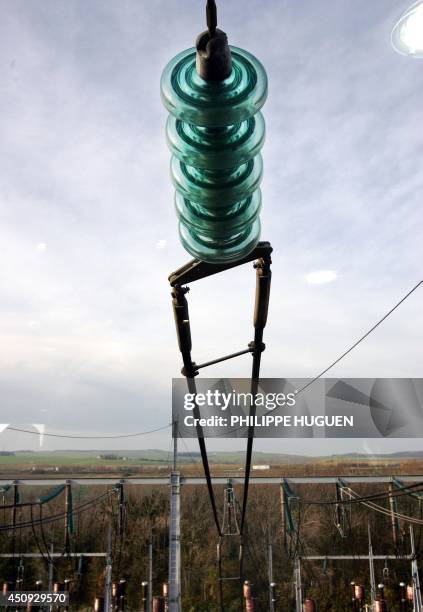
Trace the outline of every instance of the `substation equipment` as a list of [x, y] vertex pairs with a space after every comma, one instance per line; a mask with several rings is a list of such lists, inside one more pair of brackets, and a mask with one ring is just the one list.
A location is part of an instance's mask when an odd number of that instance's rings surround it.
[[[296, 611], [304, 612], [303, 607], [310, 611], [319, 604], [308, 597], [303, 598], [303, 586], [301, 578], [301, 562], [319, 562], [367, 561], [370, 568], [375, 561], [387, 563], [393, 561], [411, 564], [411, 581], [399, 583], [399, 599], [401, 612], [422, 612], [418, 562], [418, 551], [415, 545], [413, 528], [410, 528], [410, 552], [400, 551], [395, 554], [374, 554], [370, 537], [368, 553], [316, 555], [297, 555], [294, 560], [295, 574]], [[388, 485], [387, 500], [393, 493], [390, 486], [392, 482], [403, 491], [415, 496], [421, 489], [422, 475], [403, 476], [402, 481], [388, 476], [352, 476], [340, 478], [336, 476], [308, 477], [251, 477], [250, 482], [254, 485], [276, 485], [280, 491], [280, 503], [283, 528], [288, 537], [293, 537], [297, 527], [289, 517], [292, 508], [287, 508], [300, 498], [293, 490], [293, 486], [327, 485], [335, 488], [335, 504], [339, 501], [336, 489], [341, 484], [343, 490], [352, 493], [352, 486], [361, 484]], [[54, 488], [42, 499], [51, 499], [67, 486], [68, 492], [68, 511], [73, 486], [85, 486], [92, 487], [110, 485], [110, 492], [118, 495], [119, 509], [124, 507], [126, 489], [136, 486], [172, 486], [172, 473], [169, 477], [134, 477], [121, 479], [118, 483], [112, 477], [92, 478], [34, 478], [15, 480], [0, 480], [0, 488], [10, 491], [13, 487], [13, 497], [18, 503], [7, 506], [16, 522], [18, 509], [27, 503], [20, 500], [22, 487], [33, 486]], [[55, 561], [64, 558], [78, 559], [80, 565], [85, 558], [104, 558], [104, 593], [97, 595], [93, 609], [99, 612], [114, 612], [125, 608], [125, 597], [124, 580], [112, 581], [113, 560], [110, 528], [105, 552], [59, 551], [50, 548], [48, 558]], [[153, 561], [151, 533], [149, 548], [149, 580], [140, 583], [139, 594], [142, 612], [167, 612], [170, 608], [168, 584], [164, 584], [162, 595], [153, 597], [152, 571]], [[237, 533], [237, 521], [233, 514], [235, 501], [233, 487], [243, 485], [243, 477], [235, 476], [229, 480], [225, 477], [215, 477], [215, 485], [224, 486], [225, 518], [222, 526], [228, 535]], [[24, 565], [27, 558], [45, 558], [45, 554], [15, 550], [11, 553], [0, 553], [0, 558], [14, 560], [16, 578], [4, 582], [3, 588], [6, 592], [21, 586], [24, 579]], [[364, 586], [353, 583], [351, 587], [352, 610], [356, 612], [361, 609], [366, 610]], [[278, 612], [276, 592], [271, 565], [272, 554], [269, 549], [269, 609]], [[69, 582], [53, 575], [53, 564], [49, 561], [48, 590], [53, 590], [55, 582], [59, 591], [69, 587]], [[207, 485], [207, 478], [197, 476], [187, 477], [181, 476], [179, 485], [183, 487]], [[243, 583], [242, 605], [254, 610], [254, 588], [245, 591]], [[375, 572], [370, 569], [370, 592], [375, 588], [376, 600], [383, 598], [380, 587], [374, 581]], [[118, 511], [117, 534], [122, 527], [125, 513]], [[42, 583], [38, 579], [33, 590], [42, 590]], [[68, 516], [64, 526], [68, 529], [71, 522]], [[62, 521], [67, 515], [65, 503], [65, 511], [61, 516]], [[383, 602], [378, 602], [379, 608], [383, 606]]]

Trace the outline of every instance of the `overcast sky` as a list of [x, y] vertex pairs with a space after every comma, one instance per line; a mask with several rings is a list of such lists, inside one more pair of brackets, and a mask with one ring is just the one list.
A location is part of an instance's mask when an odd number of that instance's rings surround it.
[[[160, 73], [171, 56], [191, 45], [204, 26], [204, 3], [200, 0], [0, 0], [0, 248], [0, 421], [13, 424], [46, 423], [51, 431], [122, 433], [159, 427], [169, 422], [171, 379], [181, 370], [166, 276], [190, 258], [179, 245], [164, 130], [166, 114], [159, 97]], [[261, 374], [267, 377], [311, 377], [330, 363], [422, 278], [423, 98], [423, 62], [397, 55], [390, 46], [390, 30], [409, 1], [387, 0], [219, 0], [219, 21], [233, 43], [257, 55], [269, 73], [269, 98], [263, 110], [267, 123], [262, 237], [274, 244], [272, 300]], [[193, 358], [198, 362], [245, 347], [251, 339], [254, 272], [248, 267], [192, 286], [190, 298], [194, 344]], [[422, 375], [422, 288], [367, 340], [330, 373], [335, 377], [418, 377]], [[249, 356], [208, 370], [210, 376], [249, 376]], [[128, 442], [107, 443], [109, 448], [169, 447], [168, 433]], [[37, 444], [37, 438], [8, 432], [0, 436], [0, 448], [28, 448]], [[362, 442], [367, 449], [420, 448], [419, 441]], [[48, 439], [44, 447], [104, 448], [105, 443], [71, 443]], [[343, 441], [331, 445], [333, 451], [361, 449], [359, 441]], [[272, 449], [300, 451], [297, 441], [274, 441]], [[328, 452], [329, 446], [307, 441], [300, 452]], [[257, 442], [257, 449], [269, 448], [269, 442]]]

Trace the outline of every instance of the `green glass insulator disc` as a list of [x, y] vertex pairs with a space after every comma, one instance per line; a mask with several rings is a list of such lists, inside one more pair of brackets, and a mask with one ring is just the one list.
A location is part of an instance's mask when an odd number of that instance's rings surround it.
[[259, 187], [263, 173], [263, 162], [260, 154], [251, 160], [234, 168], [227, 170], [206, 170], [187, 165], [173, 157], [171, 161], [171, 176], [176, 189], [185, 197], [201, 203], [205, 208], [221, 208], [248, 197]]
[[205, 128], [186, 123], [170, 115], [167, 122], [166, 131], [168, 145], [174, 156], [187, 164], [206, 169], [218, 169], [231, 167], [245, 163], [256, 156], [263, 146], [265, 138], [265, 123], [262, 113], [258, 111], [256, 115], [236, 124], [215, 128]]
[[231, 75], [222, 82], [205, 81], [198, 74], [195, 67], [196, 53], [194, 48], [186, 50], [174, 57], [164, 69], [161, 80], [161, 89], [162, 101], [169, 112], [177, 118], [197, 126], [212, 127], [224, 126], [234, 124], [244, 120], [258, 112], [265, 102], [267, 95], [267, 75], [262, 65], [253, 55], [242, 49], [231, 46], [232, 62], [233, 69]]
[[259, 61], [246, 51], [231, 46], [233, 68], [231, 75], [222, 82], [205, 81], [196, 73], [194, 48], [184, 51], [169, 62], [162, 75], [161, 86], [162, 100], [170, 113], [166, 128], [167, 142], [172, 153], [171, 166], [171, 177], [176, 190], [175, 207], [179, 222], [180, 239], [186, 250], [198, 259], [217, 263], [234, 262], [246, 256], [256, 246], [260, 236], [261, 183], [263, 172], [263, 161], [260, 153], [265, 137], [265, 122], [260, 110], [267, 96], [267, 76]]
[[215, 210], [209, 210], [201, 205], [184, 198], [180, 193], [176, 192], [175, 197], [175, 206], [180, 222], [203, 236], [208, 236], [210, 240], [214, 238], [221, 240], [230, 235], [237, 234], [253, 224], [259, 214], [261, 207], [261, 191], [258, 189], [253, 195], [229, 207], [220, 208]]
[[187, 226], [180, 222], [179, 227], [179, 233], [182, 244], [187, 251], [195, 257], [203, 261], [214, 263], [228, 263], [237, 261], [248, 255], [256, 246], [260, 238], [261, 225], [258, 217], [253, 224], [245, 231], [229, 237], [225, 240], [210, 239], [192, 231]]

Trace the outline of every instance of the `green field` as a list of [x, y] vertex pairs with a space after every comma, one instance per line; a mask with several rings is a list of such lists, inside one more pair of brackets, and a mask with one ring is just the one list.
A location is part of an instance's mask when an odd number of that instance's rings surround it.
[[[139, 466], [146, 465], [159, 467], [169, 465], [172, 460], [172, 452], [155, 449], [147, 450], [97, 450], [77, 451], [73, 450], [53, 451], [17, 451], [12, 454], [0, 454], [0, 466], [19, 466], [26, 469], [34, 467], [52, 468], [64, 466], [99, 467], [128, 466]], [[259, 464], [282, 465], [304, 465], [317, 462], [321, 463], [344, 462], [360, 464], [362, 462], [390, 462], [421, 459], [420, 453], [381, 455], [372, 457], [352, 454], [326, 457], [307, 457], [299, 455], [287, 455], [279, 453], [273, 453], [255, 452], [253, 458], [253, 463]], [[224, 465], [243, 465], [245, 458], [244, 452], [234, 452], [230, 453], [218, 452], [209, 452], [209, 463]], [[178, 462], [184, 464], [202, 463], [198, 452], [178, 453]]]

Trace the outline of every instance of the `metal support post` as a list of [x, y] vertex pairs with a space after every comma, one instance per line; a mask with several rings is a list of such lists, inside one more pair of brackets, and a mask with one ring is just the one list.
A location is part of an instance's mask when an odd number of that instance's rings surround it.
[[[54, 551], [54, 544], [53, 539], [50, 544], [50, 552], [48, 564], [48, 590], [50, 593], [53, 591], [54, 571], [53, 559]], [[52, 612], [54, 606], [50, 605], [48, 609], [50, 611], [48, 612]]]
[[110, 612], [111, 606], [112, 577], [112, 528], [110, 524], [108, 532], [107, 547], [107, 552], [105, 574], [104, 597], [104, 608], [103, 612]]
[[119, 537], [123, 537], [124, 533], [125, 521], [125, 499], [124, 484], [121, 480], [118, 485], [119, 510], [118, 519], [118, 529]]
[[72, 498], [71, 483], [67, 480], [65, 488], [65, 523], [64, 528], [65, 532], [64, 536], [65, 544], [65, 550], [68, 551], [70, 550], [70, 535], [72, 531]]
[[148, 611], [148, 607], [149, 589], [148, 582], [143, 581], [141, 584], [141, 612], [150, 612]]
[[147, 608], [148, 612], [152, 612], [153, 587], [153, 537], [152, 530], [150, 530], [149, 542], [148, 547], [149, 566], [148, 583], [148, 595]]
[[170, 478], [171, 493], [170, 506], [170, 522], [169, 545], [169, 612], [180, 612], [181, 594], [181, 576], [180, 553], [180, 476], [179, 472], [172, 472]]
[[389, 485], [389, 500], [391, 520], [391, 525], [393, 542], [395, 550], [399, 549], [398, 548], [398, 527], [397, 520], [395, 516], [395, 499], [393, 493], [393, 485], [392, 481]]
[[422, 612], [422, 599], [420, 582], [418, 566], [415, 545], [413, 525], [410, 525], [410, 535], [411, 553], [412, 559], [411, 566], [412, 574], [413, 596], [413, 612]]
[[370, 524], [368, 524], [368, 531], [369, 553], [369, 563], [370, 579], [371, 593], [370, 591], [372, 610], [375, 604], [376, 598], [376, 586], [375, 573], [374, 562], [372, 542], [371, 537], [371, 533]]
[[17, 515], [17, 506], [19, 502], [19, 487], [17, 483], [13, 481], [13, 502], [11, 522], [12, 524], [12, 552], [14, 556], [16, 552], [16, 528], [15, 530]]
[[337, 482], [335, 484], [335, 492], [337, 503], [335, 507], [335, 520], [336, 526], [342, 538], [345, 538], [346, 534], [345, 533], [345, 509], [342, 504], [343, 500], [341, 483]]
[[173, 432], [173, 471], [175, 472], [177, 471], [178, 451], [178, 439], [179, 435], [178, 422], [176, 419], [172, 424]]
[[283, 539], [283, 545], [285, 552], [287, 549], [287, 537], [286, 514], [286, 505], [287, 501], [286, 498], [286, 494], [284, 488], [281, 483], [280, 489], [280, 493], [281, 515], [281, 520]]
[[22, 590], [23, 590], [24, 577], [25, 569], [23, 563], [23, 558], [21, 557], [19, 561], [18, 568], [17, 568], [16, 589], [17, 591]]
[[274, 598], [275, 592], [275, 584], [273, 580], [273, 552], [271, 540], [270, 536], [270, 532], [268, 532], [268, 570], [269, 592], [269, 608], [270, 612], [275, 612], [275, 608], [274, 604], [275, 604]]
[[295, 607], [296, 612], [303, 612], [302, 590], [301, 567], [301, 562], [300, 557], [297, 556], [295, 559], [294, 568], [295, 597], [296, 605], [296, 609]]
[[277, 607], [277, 600], [276, 583], [272, 582], [270, 585], [271, 601], [270, 599], [271, 607], [271, 612], [277, 612], [276, 605]]

